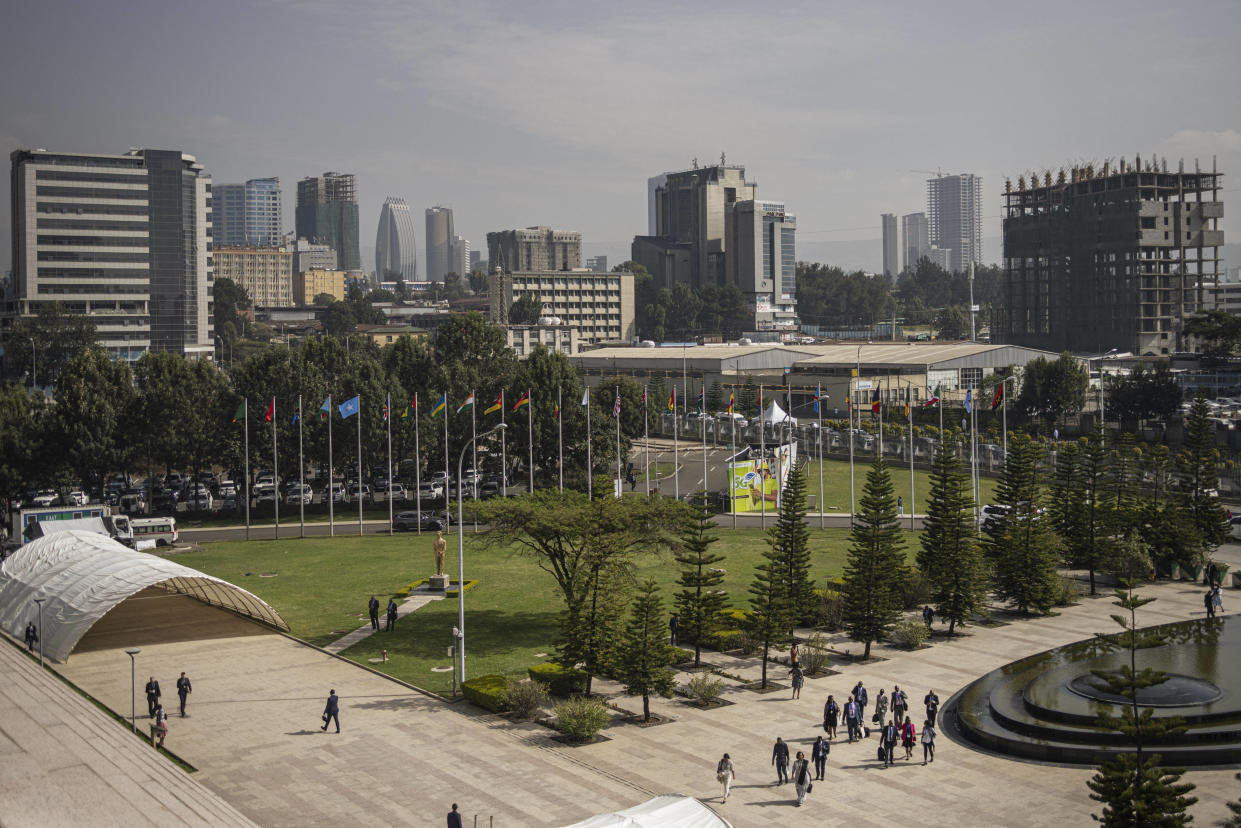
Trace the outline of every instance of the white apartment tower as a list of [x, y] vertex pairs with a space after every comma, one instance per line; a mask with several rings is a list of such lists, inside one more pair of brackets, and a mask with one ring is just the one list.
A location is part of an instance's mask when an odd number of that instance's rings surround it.
[[966, 271], [971, 263], [982, 264], [982, 179], [972, 174], [964, 173], [956, 175], [941, 175], [927, 180], [927, 195], [929, 226], [929, 241], [932, 246], [948, 251], [949, 270], [956, 272]]

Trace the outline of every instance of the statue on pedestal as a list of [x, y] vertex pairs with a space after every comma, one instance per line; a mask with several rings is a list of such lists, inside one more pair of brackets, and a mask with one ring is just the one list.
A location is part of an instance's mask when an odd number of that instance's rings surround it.
[[437, 531], [437, 536], [433, 543], [433, 549], [435, 557], [435, 575], [445, 575], [444, 566], [446, 547], [446, 542], [442, 535], [442, 531]]

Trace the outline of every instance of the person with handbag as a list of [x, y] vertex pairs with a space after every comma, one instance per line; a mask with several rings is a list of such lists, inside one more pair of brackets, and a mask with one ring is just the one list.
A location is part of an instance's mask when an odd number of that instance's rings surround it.
[[330, 722], [334, 720], [336, 727], [336, 733], [340, 733], [339, 710], [339, 698], [332, 689], [327, 700], [324, 712], [322, 717], [323, 725], [321, 729], [326, 731]]
[[836, 739], [836, 733], [840, 713], [839, 706], [832, 695], [829, 695], [824, 708], [824, 714], [823, 729], [827, 733], [829, 741]]
[[735, 770], [728, 753], [724, 753], [722, 758], [717, 765], [717, 781], [724, 786], [722, 803], [727, 803], [730, 794], [731, 786], [735, 780]]
[[921, 740], [924, 752], [924, 760], [922, 764], [925, 765], [929, 762], [933, 762], [934, 754], [936, 731], [932, 721], [929, 718], [925, 723], [921, 735]]
[[830, 742], [819, 736], [816, 740], [812, 748], [812, 758], [814, 762], [815, 772], [815, 780], [820, 781], [824, 780], [826, 763], [831, 747]]
[[872, 717], [872, 723], [882, 726], [885, 717], [888, 709], [889, 700], [881, 686], [881, 688], [875, 702], [875, 711]]
[[798, 751], [793, 765], [792, 774], [797, 796], [797, 803], [799, 807], [803, 804], [806, 796], [812, 789], [812, 777], [807, 759], [802, 751]]
[[916, 730], [910, 717], [906, 716], [900, 729], [901, 733], [901, 743], [905, 750], [905, 760], [908, 761], [912, 756], [912, 752], [916, 742]]

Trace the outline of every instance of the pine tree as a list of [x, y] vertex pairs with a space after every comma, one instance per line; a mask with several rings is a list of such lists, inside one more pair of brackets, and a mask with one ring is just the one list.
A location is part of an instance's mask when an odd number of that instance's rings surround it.
[[879, 457], [870, 467], [850, 536], [851, 543], [845, 568], [843, 589], [845, 596], [844, 625], [852, 639], [866, 644], [862, 658], [869, 658], [872, 641], [882, 640], [898, 619], [902, 608], [900, 590], [905, 577], [904, 538], [896, 519], [895, 495], [886, 463]]
[[727, 398], [722, 389], [720, 382], [716, 380], [707, 391], [705, 401], [707, 411], [712, 412], [722, 410], [726, 405]]
[[986, 526], [989, 537], [987, 548], [994, 567], [995, 592], [1021, 612], [1045, 612], [1053, 606], [1058, 595], [1057, 551], [1058, 541], [1051, 528], [1051, 521], [1036, 504], [1039, 493], [1039, 448], [1028, 435], [1018, 434], [1010, 442], [1002, 479], [997, 491], [997, 501], [1008, 508], [1007, 514]]
[[953, 634], [956, 625], [966, 623], [983, 605], [985, 597], [985, 568], [977, 541], [970, 482], [955, 451], [946, 443], [940, 442], [931, 473], [931, 490], [917, 560], [920, 569], [930, 583], [931, 597], [940, 616], [949, 621], [949, 635]]
[[767, 659], [773, 640], [788, 627], [789, 611], [784, 588], [785, 569], [775, 549], [770, 547], [762, 553], [762, 560], [756, 568], [754, 578], [748, 589], [752, 611], [746, 623], [747, 630], [751, 636], [761, 644], [762, 656], [761, 688], [767, 688]]
[[1052, 487], [1052, 520], [1064, 543], [1069, 565], [1089, 570], [1090, 595], [1096, 594], [1096, 573], [1102, 569], [1109, 569], [1116, 559], [1115, 532], [1119, 530], [1113, 515], [1111, 464], [1101, 435], [1096, 434], [1058, 454], [1055, 480]]
[[1161, 646], [1164, 638], [1155, 631], [1137, 629], [1136, 611], [1156, 599], [1136, 597], [1133, 581], [1124, 581], [1122, 589], [1116, 590], [1114, 604], [1127, 611], [1127, 615], [1113, 615], [1114, 619], [1124, 632], [1096, 636], [1105, 647], [1127, 651], [1129, 661], [1116, 671], [1093, 670], [1097, 687], [1127, 699], [1119, 717], [1104, 712], [1098, 719], [1099, 726], [1119, 732], [1130, 738], [1135, 752], [1119, 754], [1101, 763], [1095, 776], [1087, 782], [1091, 798], [1104, 804], [1103, 813], [1093, 817], [1107, 828], [1129, 828], [1133, 826], [1180, 826], [1192, 821], [1185, 811], [1198, 799], [1188, 795], [1196, 786], [1180, 781], [1186, 770], [1160, 766], [1160, 754], [1144, 755], [1145, 741], [1184, 730], [1184, 720], [1178, 717], [1155, 717], [1152, 709], [1139, 707], [1137, 691], [1163, 683], [1169, 674], [1149, 668], [1136, 670], [1137, 650]]
[[617, 664], [618, 677], [624, 684], [628, 694], [643, 696], [643, 720], [647, 722], [650, 718], [649, 696], [653, 693], [670, 698], [675, 688], [675, 674], [667, 666], [672, 660], [672, 649], [665, 641], [664, 611], [657, 581], [649, 578], [639, 589], [624, 636], [623, 645]]
[[799, 465], [789, 471], [782, 496], [779, 515], [776, 524], [768, 532], [768, 543], [778, 556], [783, 572], [783, 598], [787, 605], [790, 625], [804, 618], [814, 604], [814, 591], [810, 571], [809, 529], [805, 523], [806, 505], [806, 481], [804, 468]]
[[1202, 565], [1229, 536], [1229, 525], [1225, 512], [1220, 505], [1217, 491], [1219, 455], [1215, 445], [1214, 424], [1209, 418], [1209, 410], [1205, 398], [1200, 395], [1193, 402], [1185, 426], [1186, 434], [1185, 447], [1178, 459], [1181, 508], [1188, 513], [1196, 532], [1195, 544], [1197, 553], [1194, 560], [1182, 562], [1194, 565]]
[[758, 389], [751, 376], [747, 375], [745, 383], [741, 388], [737, 396], [734, 411], [742, 414], [748, 417], [753, 415], [750, 413], [758, 410]]
[[[720, 616], [726, 605], [727, 593], [719, 588], [724, 579], [724, 573], [717, 568], [725, 556], [711, 552], [710, 548], [718, 539], [711, 510], [704, 505], [694, 509], [695, 520], [681, 536], [681, 544], [674, 558], [682, 567], [677, 583], [682, 589], [676, 596], [679, 618], [679, 627], [694, 644], [694, 664], [699, 666], [701, 644], [718, 629]], [[706, 504], [704, 496], [700, 502]]]

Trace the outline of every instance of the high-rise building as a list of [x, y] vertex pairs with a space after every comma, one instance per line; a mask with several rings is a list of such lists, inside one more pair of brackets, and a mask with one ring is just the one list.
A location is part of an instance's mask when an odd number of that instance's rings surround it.
[[120, 359], [135, 360], [148, 350], [168, 351], [196, 359], [212, 357], [214, 341], [211, 307], [210, 240], [211, 233], [210, 178], [192, 156], [177, 151], [137, 149], [119, 156], [18, 150], [11, 154], [13, 288], [5, 316], [31, 316], [47, 303], [61, 302], [72, 312], [84, 314], [95, 324], [101, 344]]
[[1103, 164], [1101, 170], [1089, 165], [1016, 182], [1005, 182], [1003, 231], [1004, 259], [1003, 299], [993, 324], [1000, 341], [1055, 351], [1102, 352], [1112, 348], [1144, 355], [1160, 355], [1186, 350], [1192, 344], [1182, 331], [1188, 318], [1208, 305], [1221, 273], [1220, 252], [1225, 233], [1217, 227], [1224, 210], [1220, 198], [1222, 175], [1213, 170], [1185, 172], [1183, 161], [1178, 171], [1139, 159]]
[[216, 184], [212, 186], [213, 247], [279, 247], [282, 242], [282, 195], [278, 178], [249, 179], [245, 184]]
[[464, 279], [469, 273], [469, 262], [471, 253], [470, 242], [462, 236], [454, 235], [450, 249], [449, 272], [453, 272]]
[[605, 254], [592, 257], [587, 257], [585, 266], [589, 271], [602, 273], [608, 272], [608, 258]]
[[455, 235], [452, 208], [437, 206], [425, 209], [426, 280], [433, 282], [443, 282], [446, 273], [451, 272], [452, 244]]
[[296, 211], [296, 236], [318, 243], [326, 244], [336, 251], [340, 270], [357, 271], [361, 269], [358, 208], [354, 175], [327, 171], [322, 176], [303, 178], [298, 184], [298, 199]]
[[[634, 277], [632, 273], [592, 273], [581, 270], [571, 271], [516, 272], [507, 270], [502, 273], [493, 273], [488, 276], [490, 295], [490, 313], [492, 321], [508, 326], [510, 308], [516, 300], [529, 293], [538, 298], [546, 315], [558, 318], [560, 327], [577, 330], [582, 343], [630, 341], [634, 338]], [[509, 344], [515, 344], [511, 334]]]
[[493, 269], [502, 264], [503, 272], [569, 270], [581, 268], [581, 234], [573, 231], [560, 231], [545, 227], [531, 227], [522, 229], [487, 233], [488, 261]]
[[747, 200], [729, 204], [726, 209], [727, 275], [728, 282], [738, 287], [754, 311], [756, 330], [790, 329], [797, 327], [796, 302], [796, 258], [795, 251], [796, 217], [787, 213], [784, 203], [759, 200]]
[[903, 258], [902, 270], [907, 270], [915, 267], [920, 259], [929, 255], [930, 248], [928, 223], [925, 213], [920, 212], [903, 215], [900, 220], [900, 229], [903, 246], [902, 254]]
[[253, 307], [290, 307], [293, 303], [293, 250], [269, 247], [225, 247], [215, 246], [212, 253], [214, 280], [227, 278], [245, 289]]
[[405, 282], [417, 281], [416, 246], [414, 227], [409, 206], [403, 199], [388, 196], [381, 209], [376, 239], [375, 265], [376, 277], [380, 282], [395, 281], [398, 277]]
[[300, 272], [314, 269], [335, 270], [339, 267], [336, 251], [328, 245], [313, 243], [299, 237], [295, 242], [293, 268], [294, 272]]
[[883, 253], [882, 268], [884, 275], [893, 280], [905, 269], [905, 247], [901, 222], [895, 214], [881, 214], [882, 249]]
[[469, 255], [469, 272], [480, 270], [481, 266], [481, 251], [477, 250], [471, 249]]
[[965, 173], [956, 175], [942, 175], [927, 180], [927, 190], [930, 245], [950, 251], [950, 269], [955, 272], [964, 272], [971, 263], [982, 264], [982, 212], [981, 177]]

